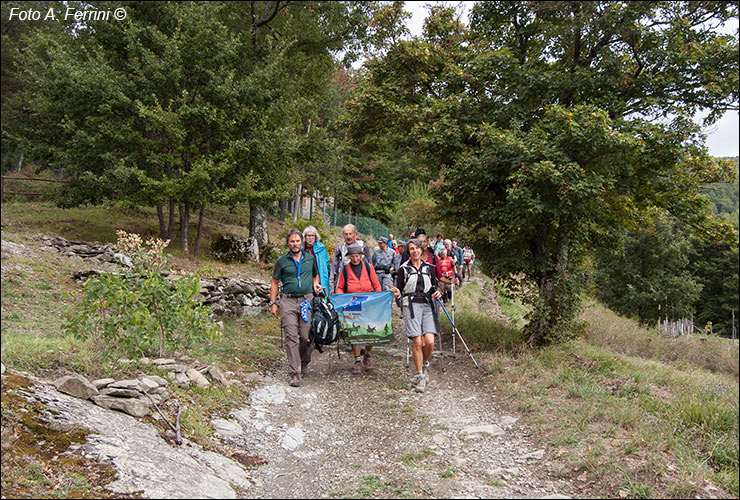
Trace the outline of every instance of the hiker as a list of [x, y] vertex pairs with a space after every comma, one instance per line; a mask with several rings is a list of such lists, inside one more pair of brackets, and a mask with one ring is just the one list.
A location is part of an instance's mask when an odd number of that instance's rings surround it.
[[329, 289], [329, 281], [330, 261], [328, 253], [325, 247], [320, 241], [320, 235], [314, 226], [309, 225], [302, 231], [304, 241], [303, 250], [312, 254], [315, 258], [319, 272], [320, 282], [323, 289]]
[[[356, 293], [377, 292], [381, 291], [381, 286], [375, 271], [368, 261], [363, 259], [363, 249], [358, 245], [349, 245], [347, 253], [349, 258], [349, 262], [343, 266], [339, 272], [338, 283], [335, 293]], [[364, 370], [373, 370], [374, 366], [371, 359], [372, 345], [364, 346], [365, 353], [363, 358], [362, 353], [363, 345], [352, 343], [352, 350], [355, 360], [352, 374], [362, 374]]]
[[[289, 251], [277, 259], [274, 268], [271, 282], [269, 308], [272, 315], [281, 320], [281, 326], [285, 333], [287, 356], [290, 374], [290, 385], [294, 387], [300, 386], [301, 378], [307, 374], [307, 368], [311, 358], [312, 347], [309, 341], [310, 319], [310, 302], [311, 294], [318, 294], [322, 291], [316, 259], [311, 253], [302, 251], [303, 235], [298, 229], [293, 228], [286, 234], [286, 241]], [[282, 293], [279, 306], [276, 301], [280, 281], [282, 285]]]
[[453, 259], [447, 255], [447, 250], [442, 248], [437, 260], [437, 269], [440, 283], [439, 288], [442, 294], [445, 305], [451, 297], [451, 292], [455, 277], [454, 264]]
[[391, 285], [391, 276], [395, 269], [394, 264], [394, 260], [395, 254], [392, 250], [388, 248], [388, 241], [384, 236], [378, 239], [379, 247], [374, 253], [372, 257], [372, 263], [382, 287], [382, 291], [387, 291]]
[[469, 247], [467, 241], [463, 248], [463, 271], [461, 275], [464, 280], [466, 274], [469, 280], [472, 276], [472, 269], [475, 258], [475, 255], [472, 249]]
[[438, 255], [440, 250], [445, 247], [444, 246], [444, 239], [443, 235], [440, 231], [436, 236], [436, 240], [433, 242], [432, 246], [432, 250], [435, 255]]
[[345, 264], [349, 261], [347, 255], [347, 248], [351, 245], [356, 244], [360, 245], [363, 250], [363, 254], [365, 259], [370, 263], [371, 257], [369, 249], [363, 241], [357, 238], [355, 226], [351, 224], [348, 224], [343, 227], [342, 235], [344, 239], [344, 243], [337, 248], [333, 257], [329, 277], [329, 289], [331, 293], [336, 289], [338, 276], [339, 272]]
[[402, 263], [402, 258], [406, 250], [407, 242], [403, 240], [397, 240], [397, 254], [394, 258], [393, 266], [396, 271], [399, 269]]
[[412, 357], [417, 373], [415, 379], [415, 392], [425, 392], [429, 360], [434, 347], [435, 337], [438, 333], [439, 327], [433, 307], [433, 299], [440, 298], [441, 294], [437, 288], [438, 284], [437, 275], [433, 267], [421, 258], [424, 251], [422, 242], [418, 239], [410, 239], [407, 248], [411, 257], [399, 269], [397, 273], [396, 285], [389, 289], [394, 293], [397, 302], [402, 308], [405, 328], [407, 336], [412, 341]]
[[463, 256], [463, 252], [462, 248], [457, 245], [457, 239], [453, 237], [452, 242], [451, 249], [454, 253], [455, 269], [457, 279], [458, 278], [457, 289], [461, 284], [461, 280], [459, 279], [462, 275]]
[[391, 247], [395, 254], [397, 255], [400, 253], [398, 247], [398, 240], [394, 239], [392, 240], [391, 241]]
[[[410, 234], [410, 239], [418, 238], [416, 239], [424, 239], [428, 246], [428, 239], [425, 232], [424, 228], [418, 228], [418, 229]], [[408, 248], [401, 252], [402, 256], [400, 260], [400, 265], [395, 269], [399, 269], [401, 265], [409, 259], [409, 255]], [[436, 265], [436, 262], [432, 265]]]

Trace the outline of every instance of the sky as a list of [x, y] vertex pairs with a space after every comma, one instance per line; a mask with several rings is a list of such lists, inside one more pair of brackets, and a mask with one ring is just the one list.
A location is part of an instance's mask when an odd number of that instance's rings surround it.
[[[706, 144], [710, 155], [715, 157], [738, 156], [740, 147], [740, 114], [736, 111], [728, 111], [713, 125], [702, 130], [707, 136]], [[420, 1], [405, 1], [405, 7], [412, 15], [407, 24], [412, 36], [420, 35], [423, 27], [423, 22], [429, 11], [424, 7], [429, 4], [445, 4], [452, 7], [462, 3], [463, 21], [467, 23], [467, 18], [472, 2], [442, 2]], [[738, 24], [736, 19], [727, 29], [737, 30]], [[697, 115], [696, 119], [697, 124], [706, 113]]]

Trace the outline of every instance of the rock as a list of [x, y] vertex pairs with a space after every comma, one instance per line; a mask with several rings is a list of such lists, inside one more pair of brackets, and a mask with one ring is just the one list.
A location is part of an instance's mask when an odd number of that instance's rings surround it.
[[144, 392], [148, 393], [152, 392], [160, 386], [160, 384], [148, 377], [143, 377], [145, 378], [140, 379], [140, 384]]
[[4, 364], [0, 363], [0, 374], [1, 374], [5, 373], [5, 369], [6, 371]]
[[280, 444], [282, 448], [288, 451], [292, 451], [299, 447], [303, 443], [304, 439], [305, 431], [299, 426], [295, 426], [288, 429], [282, 439]]
[[172, 371], [180, 373], [186, 373], [189, 368], [188, 366], [181, 364], [168, 364], [166, 365], [160, 365], [159, 368], [160, 368], [167, 371]]
[[193, 384], [199, 387], [203, 388], [207, 388], [211, 386], [210, 382], [196, 369], [191, 368], [186, 371], [187, 376]]
[[119, 388], [110, 386], [101, 390], [100, 394], [108, 396], [127, 398], [136, 398], [142, 395], [140, 392], [132, 389]]
[[106, 387], [107, 386], [112, 383], [116, 380], [112, 378], [101, 378], [103, 379], [99, 379], [92, 381], [92, 384], [99, 390]]
[[226, 377], [222, 371], [215, 365], [209, 366], [208, 372], [214, 380], [218, 382], [222, 385], [227, 386], [231, 385], [230, 381]]
[[119, 253], [115, 253], [113, 256], [114, 260], [127, 267], [132, 267], [132, 263], [130, 259], [130, 258], [123, 254]]
[[142, 357], [139, 361], [140, 363], [144, 365], [148, 365], [152, 364], [152, 360], [150, 358], [146, 357]]
[[220, 418], [216, 418], [211, 421], [215, 431], [221, 436], [225, 438], [234, 438], [243, 434], [244, 430], [242, 426], [238, 423], [231, 420]]
[[166, 379], [156, 375], [147, 375], [141, 378], [141, 380], [148, 379], [156, 383], [161, 387], [166, 387], [169, 383]]
[[522, 458], [530, 460], [539, 460], [543, 458], [545, 454], [545, 450], [543, 449], [541, 450], [537, 450], [533, 452], [527, 454], [522, 457]]
[[110, 396], [99, 395], [92, 397], [93, 402], [99, 406], [111, 410], [119, 410], [136, 417], [142, 417], [148, 414], [150, 410], [148, 405], [136, 398], [118, 398]]
[[465, 427], [461, 432], [464, 440], [468, 440], [477, 439], [481, 437], [487, 436], [491, 437], [505, 434], [505, 431], [495, 424], [488, 424], [486, 425], [471, 426]]
[[573, 498], [571, 497], [566, 495], [555, 493], [556, 494], [551, 494], [546, 496], [540, 497], [543, 499], [554, 499], [552, 500], [558, 499], [567, 500]]
[[284, 403], [286, 396], [286, 391], [285, 387], [278, 385], [271, 385], [273, 386], [268, 386], [255, 390], [251, 395], [253, 402], [257, 403], [276, 404]]
[[190, 385], [190, 380], [185, 373], [175, 372], [169, 372], [173, 374], [172, 375], [171, 377], [177, 385], [183, 386], [187, 386], [186, 387]]
[[74, 374], [70, 375], [64, 376], [54, 381], [55, 387], [61, 392], [83, 399], [88, 399], [98, 395], [99, 393], [98, 389], [83, 376], [78, 374]]
[[503, 427], [509, 427], [516, 423], [519, 419], [515, 417], [508, 416], [504, 416], [501, 418], [500, 425]]
[[139, 391], [141, 391], [142, 388], [139, 380], [135, 379], [124, 379], [112, 383], [108, 385], [108, 388], [116, 388], [129, 389]]
[[173, 359], [167, 358], [159, 358], [151, 360], [151, 364], [156, 365], [171, 365], [176, 363], [177, 362]]

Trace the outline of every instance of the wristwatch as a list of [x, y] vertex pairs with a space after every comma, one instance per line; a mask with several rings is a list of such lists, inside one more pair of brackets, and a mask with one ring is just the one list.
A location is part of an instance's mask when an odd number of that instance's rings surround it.
[[268, 304], [268, 308], [271, 307], [273, 306], [271, 305], [277, 305], [277, 302], [273, 301], [270, 301]]

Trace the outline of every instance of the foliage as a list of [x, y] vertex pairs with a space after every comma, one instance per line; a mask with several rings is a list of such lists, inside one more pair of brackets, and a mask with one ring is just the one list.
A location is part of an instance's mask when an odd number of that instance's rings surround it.
[[172, 283], [161, 275], [166, 259], [162, 252], [167, 243], [160, 240], [149, 240], [145, 248], [139, 235], [118, 230], [118, 248], [130, 258], [131, 266], [126, 273], [106, 273], [88, 280], [83, 289], [83, 297], [70, 314], [63, 328], [81, 338], [92, 337], [97, 350], [119, 351], [130, 356], [164, 355], [165, 351], [173, 351], [188, 347], [209, 337], [212, 339], [219, 334], [219, 330], [208, 314], [209, 310], [206, 306], [195, 302], [200, 289], [198, 276], [190, 274]]
[[[653, 217], [656, 211], [667, 211], [692, 226], [697, 233], [728, 241], [737, 240], [737, 232], [705, 215], [706, 199], [699, 194], [704, 183], [731, 179], [735, 169], [728, 161], [711, 159], [691, 118], [698, 109], [709, 109], [707, 125], [738, 102], [738, 36], [717, 34], [714, 27], [737, 15], [737, 6], [727, 3], [639, 2], [476, 2], [469, 29], [462, 25], [452, 8], [432, 7], [421, 38], [388, 41], [386, 52], [369, 60], [348, 108], [348, 130], [358, 141], [377, 134], [391, 138], [394, 144], [423, 158], [427, 170], [436, 176], [434, 193], [441, 215], [463, 226], [485, 268], [499, 275], [522, 272], [540, 288], [525, 332], [532, 346], [567, 337], [577, 329], [581, 266], [594, 249], [613, 246], [613, 235]], [[674, 115], [671, 121], [649, 119]]]
[[713, 330], [717, 333], [721, 332], [726, 336], [732, 336], [733, 311], [736, 332], [740, 321], [738, 306], [740, 300], [738, 286], [740, 280], [738, 243], [716, 242], [698, 239], [692, 239], [687, 268], [693, 275], [695, 280], [702, 288], [696, 302], [695, 323], [701, 328], [709, 322], [713, 323]]
[[634, 315], [642, 325], [654, 325], [658, 318], [680, 319], [691, 316], [703, 287], [695, 280], [688, 268], [691, 243], [690, 234], [674, 221], [664, 218], [649, 227], [627, 231], [623, 237], [624, 242], [614, 250], [602, 252], [597, 260], [594, 276], [597, 285], [596, 296], [612, 309], [625, 316]]

